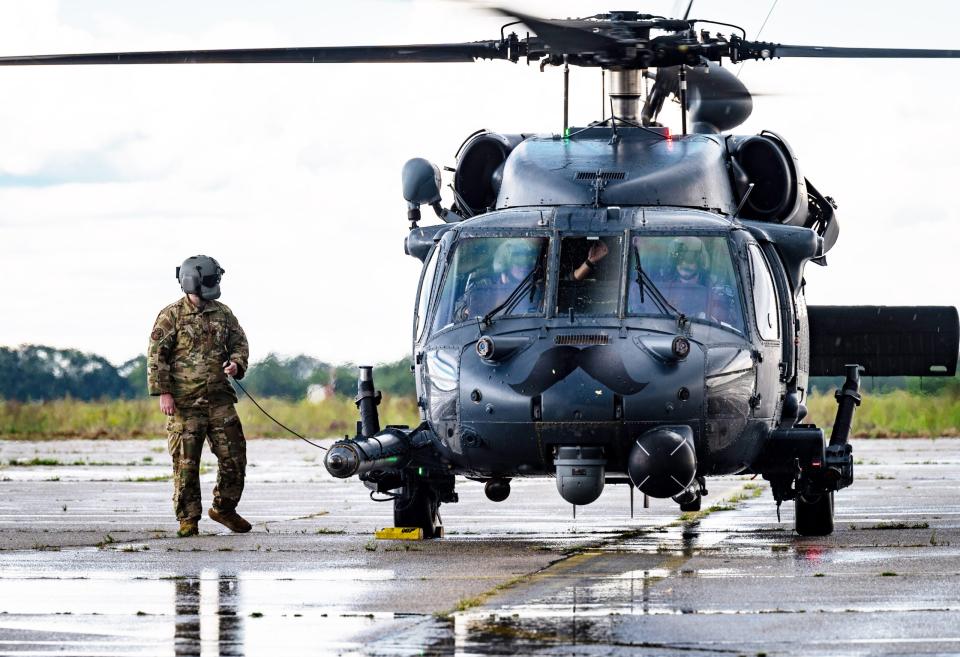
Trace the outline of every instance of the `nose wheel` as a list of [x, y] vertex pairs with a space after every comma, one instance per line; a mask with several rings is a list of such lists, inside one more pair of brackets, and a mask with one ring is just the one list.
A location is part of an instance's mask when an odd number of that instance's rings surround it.
[[442, 523], [439, 514], [439, 501], [435, 493], [428, 486], [404, 486], [399, 497], [394, 499], [394, 526], [399, 527], [418, 527], [422, 529], [424, 538], [442, 537], [443, 533]]
[[394, 500], [394, 526], [399, 527], [419, 527], [423, 532], [423, 538], [442, 538], [444, 531], [439, 511], [440, 503], [452, 503], [458, 501], [458, 497], [454, 490], [454, 477], [429, 478], [420, 476], [408, 471], [403, 478], [403, 484]]
[[834, 494], [831, 490], [811, 497], [798, 494], [795, 499], [795, 531], [802, 536], [828, 536], [834, 531]]

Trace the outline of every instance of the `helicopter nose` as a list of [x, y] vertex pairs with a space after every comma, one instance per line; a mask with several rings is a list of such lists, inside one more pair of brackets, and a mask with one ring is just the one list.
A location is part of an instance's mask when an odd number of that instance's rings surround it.
[[696, 455], [694, 450], [692, 430], [688, 425], [658, 427], [643, 434], [635, 441], [628, 458], [628, 473], [633, 483], [641, 492], [656, 498], [667, 498], [680, 494], [690, 486], [696, 474]]

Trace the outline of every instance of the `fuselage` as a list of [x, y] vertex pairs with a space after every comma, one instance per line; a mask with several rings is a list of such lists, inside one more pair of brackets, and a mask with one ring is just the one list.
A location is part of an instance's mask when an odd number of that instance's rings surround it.
[[[795, 349], [790, 351], [793, 362], [785, 368], [782, 329], [794, 297], [773, 251], [767, 253], [742, 223], [710, 211], [664, 207], [541, 207], [498, 210], [452, 225], [437, 242], [425, 264], [418, 305], [413, 349], [419, 402], [438, 452], [459, 472], [485, 478], [552, 474], [558, 448], [565, 446], [601, 447], [608, 472], [625, 472], [630, 449], [638, 436], [656, 427], [682, 425], [691, 429], [699, 475], [746, 471], [761, 449], [762, 437], [779, 422], [787, 379], [808, 369]], [[517, 287], [495, 260], [505, 241], [527, 244], [543, 268], [517, 304], [497, 310], [498, 303]], [[702, 249], [699, 276], [691, 286], [679, 278], [684, 266], [673, 252], [686, 244]], [[582, 280], [576, 280], [577, 261], [601, 240], [608, 252]], [[687, 339], [690, 348], [679, 357], [672, 348], [675, 338]], [[484, 338], [501, 353], [485, 354], [476, 347]], [[533, 260], [515, 274], [532, 273]], [[657, 294], [671, 303], [657, 305]], [[479, 296], [478, 308], [466, 307]]]

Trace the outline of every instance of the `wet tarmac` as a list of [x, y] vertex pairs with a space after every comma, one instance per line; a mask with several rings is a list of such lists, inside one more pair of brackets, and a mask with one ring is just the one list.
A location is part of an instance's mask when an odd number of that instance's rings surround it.
[[[780, 524], [766, 484], [741, 478], [709, 479], [711, 512], [682, 518], [672, 502], [655, 500], [644, 510], [638, 495], [632, 520], [627, 488], [609, 485], [598, 503], [577, 510], [576, 520], [549, 480], [515, 482], [511, 498], [498, 505], [486, 500], [478, 483], [460, 483], [461, 503], [442, 507], [447, 537], [437, 542], [374, 541], [373, 530], [391, 524], [391, 506], [370, 501], [365, 487], [327, 477], [317, 451], [301, 442], [251, 441], [249, 478], [241, 510], [255, 525], [250, 535], [235, 535], [205, 518], [198, 537], [177, 539], [171, 509], [168, 459], [161, 441], [0, 442], [0, 654], [4, 655], [543, 654], [777, 655], [960, 654], [960, 506], [954, 501], [960, 461], [960, 440], [856, 441], [857, 482], [837, 496], [837, 531], [826, 539], [798, 538], [792, 531], [792, 507], [784, 505]], [[207, 500], [216, 474], [212, 462], [202, 476]]]

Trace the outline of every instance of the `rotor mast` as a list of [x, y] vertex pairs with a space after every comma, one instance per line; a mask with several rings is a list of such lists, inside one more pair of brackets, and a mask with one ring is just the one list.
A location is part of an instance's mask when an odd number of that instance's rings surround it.
[[640, 69], [610, 68], [610, 90], [608, 94], [613, 113], [612, 120], [621, 120], [637, 124], [641, 122], [642, 73]]

